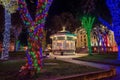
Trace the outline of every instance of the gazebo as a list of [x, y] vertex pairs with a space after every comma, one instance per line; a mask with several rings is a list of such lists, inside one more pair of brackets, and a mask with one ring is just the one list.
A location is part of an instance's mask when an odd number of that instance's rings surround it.
[[70, 32], [65, 30], [65, 27], [63, 27], [63, 30], [58, 32], [57, 33], [50, 36], [50, 37], [52, 40], [52, 48], [53, 54], [67, 55], [74, 54], [75, 54], [76, 47], [75, 46], [75, 42], [77, 38], [75, 34], [70, 33]]

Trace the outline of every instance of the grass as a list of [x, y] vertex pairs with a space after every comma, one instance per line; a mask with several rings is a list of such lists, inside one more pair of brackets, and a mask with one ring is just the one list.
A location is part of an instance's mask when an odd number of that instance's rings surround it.
[[[26, 56], [25, 51], [20, 51], [16, 52], [9, 52], [9, 56], [11, 60], [12, 57], [12, 59], [16, 58], [14, 59], [19, 58], [25, 58]], [[1, 56], [1, 51], [0, 54]]]
[[[39, 74], [37, 74], [37, 78], [39, 78], [41, 80], [47, 79], [48, 80], [51, 78], [53, 78], [63, 76], [71, 75], [76, 74], [80, 74], [89, 72], [100, 71], [100, 69], [90, 67], [86, 66], [79, 65], [65, 62], [54, 59], [47, 59], [43, 60], [44, 64], [43, 63], [43, 68]], [[17, 80], [16, 78], [16, 74], [17, 74], [20, 68], [20, 66], [21, 66], [26, 63], [25, 62], [24, 60], [11, 60], [9, 61], [1, 62], [0, 65], [0, 80]], [[34, 79], [28, 79], [31, 80], [36, 80]], [[57, 63], [55, 64], [53, 66], [53, 63]], [[50, 63], [52, 64], [47, 64]]]
[[22, 58], [26, 57], [25, 52], [26, 51], [19, 51], [17, 52], [10, 52], [9, 56], [11, 57], [9, 58]]
[[12, 61], [8, 61], [0, 62], [0, 80], [16, 80], [14, 79], [15, 77], [15, 76], [18, 72], [20, 68], [24, 63], [25, 65], [25, 61], [23, 60], [10, 60]]
[[58, 63], [58, 65], [52, 65], [54, 66], [50, 65], [52, 66], [46, 65], [44, 67], [43, 72], [40, 73], [40, 78], [44, 79], [46, 76], [46, 78], [57, 77], [63, 76], [76, 74], [80, 74], [84, 73], [97, 71], [101, 69], [98, 69], [86, 66], [79, 65], [71, 63], [61, 61], [57, 60], [52, 60], [54, 59], [50, 60], [45, 60], [45, 63], [50, 63], [51, 62]]
[[117, 59], [117, 54], [92, 54], [94, 55], [90, 55], [79, 58], [82, 59], [89, 59], [92, 60], [90, 59], [95, 60], [101, 60], [112, 59], [114, 59], [112, 60]]
[[82, 57], [77, 58], [73, 58], [77, 60], [89, 61], [102, 63], [114, 65], [120, 65], [120, 61], [118, 60], [117, 59], [117, 54], [116, 53], [112, 54], [106, 54], [108, 53], [104, 54], [93, 54], [92, 56], [90, 55]]

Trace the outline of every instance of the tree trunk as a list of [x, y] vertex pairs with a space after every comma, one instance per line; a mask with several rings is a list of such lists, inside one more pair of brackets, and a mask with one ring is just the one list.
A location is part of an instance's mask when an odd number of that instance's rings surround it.
[[106, 50], [105, 44], [104, 35], [102, 37], [102, 48], [103, 48], [102, 52], [103, 54]]
[[114, 32], [115, 40], [117, 44], [118, 48], [118, 60], [120, 60], [120, 36], [119, 31], [115, 31], [117, 32]]
[[87, 33], [88, 45], [89, 55], [92, 55], [92, 51], [91, 42], [90, 32]]
[[[41, 40], [42, 42], [40, 35], [39, 37], [40, 33], [42, 36], [42, 33], [38, 31], [37, 33], [36, 31], [36, 34], [32, 32], [29, 32], [28, 45], [28, 49], [26, 55], [27, 55], [28, 63], [31, 68], [33, 68], [39, 72], [42, 66], [42, 44]], [[35, 35], [34, 36], [34, 34], [35, 34]]]
[[97, 50], [99, 55], [100, 53], [100, 44], [99, 46], [100, 42], [100, 38], [99, 40], [97, 40], [98, 45], [98, 49]]
[[1, 59], [4, 59], [2, 60], [7, 59], [8, 59], [9, 55], [9, 51], [10, 41], [10, 35], [11, 21], [11, 14], [9, 14], [6, 10], [5, 8], [5, 28], [4, 32], [3, 45], [2, 50]]
[[120, 46], [118, 46], [118, 58], [116, 59], [120, 60]]

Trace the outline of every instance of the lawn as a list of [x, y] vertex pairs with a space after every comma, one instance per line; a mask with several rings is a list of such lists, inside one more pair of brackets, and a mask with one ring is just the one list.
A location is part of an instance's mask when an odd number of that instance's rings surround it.
[[26, 57], [25, 53], [27, 52], [24, 51], [20, 51], [16, 52], [10, 52], [9, 54], [10, 58], [14, 59], [15, 57], [15, 59], [18, 58], [18, 59], [25, 58]]
[[[9, 58], [12, 59], [19, 59], [27, 57], [26, 56], [25, 51], [19, 51], [15, 52], [9, 52]], [[2, 51], [1, 53], [0, 51], [0, 57], [1, 55]]]
[[107, 64], [120, 65], [120, 60], [117, 60], [117, 53], [111, 54], [105, 53], [107, 54], [93, 54], [92, 56], [90, 55], [82, 57], [77, 58], [73, 58], [77, 60], [89, 61], [92, 62], [90, 61], [95, 62], [103, 63]]
[[[43, 80], [45, 79], [49, 80], [51, 78], [55, 78], [57, 77], [71, 75], [76, 74], [80, 74], [89, 72], [100, 71], [100, 69], [98, 69], [86, 66], [79, 65], [65, 62], [54, 59], [44, 59], [43, 61], [44, 65], [43, 63], [43, 68], [39, 74], [36, 74], [38, 75], [33, 78], [39, 78], [39, 80]], [[25, 65], [25, 61], [24, 60], [20, 60], [21, 59], [17, 60], [11, 60], [2, 62], [1, 60], [0, 65], [0, 80], [19, 80], [17, 79], [16, 79], [18, 72], [20, 68], [24, 63]], [[36, 80], [34, 79], [28, 79], [31, 80]]]
[[22, 65], [26, 63], [25, 62], [24, 60], [12, 60], [8, 61], [2, 61], [4, 62], [0, 61], [0, 80], [17, 80], [15, 78], [18, 73], [19, 70]]

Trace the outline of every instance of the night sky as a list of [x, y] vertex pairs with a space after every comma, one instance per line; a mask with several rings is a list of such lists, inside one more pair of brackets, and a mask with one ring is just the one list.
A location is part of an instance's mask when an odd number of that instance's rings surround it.
[[[87, 0], [54, 0], [50, 8], [49, 13], [50, 16], [58, 15], [64, 12], [69, 12], [73, 14], [75, 16], [76, 13], [79, 12], [82, 14], [82, 12], [86, 9], [84, 7], [86, 4]], [[102, 17], [104, 17], [104, 18], [109, 20], [108, 17], [110, 18], [109, 9], [108, 11], [107, 7], [105, 3], [105, 0], [94, 0], [95, 4], [94, 5], [95, 11], [94, 9], [94, 14], [98, 15]]]
[[[83, 9], [83, 6], [85, 6], [87, 1], [88, 0], [53, 0], [53, 2], [49, 10], [48, 15], [48, 19], [50, 19], [46, 21], [49, 21], [53, 16], [58, 15], [64, 12], [69, 12], [73, 14], [75, 17], [76, 15], [76, 13], [80, 12], [82, 15], [82, 12], [86, 9]], [[98, 16], [100, 16], [107, 20], [111, 20], [109, 18], [111, 17], [109, 13], [109, 11], [106, 6], [105, 4], [105, 0], [94, 0], [95, 3], [94, 8], [95, 8], [94, 13]], [[26, 0], [26, 3], [27, 1], [29, 11], [33, 19], [34, 19], [35, 12], [36, 8], [35, 10], [36, 5], [35, 4], [37, 3], [31, 3], [30, 0]], [[12, 25], [18, 24], [22, 24], [22, 22], [20, 18], [19, 12], [18, 12], [14, 14], [12, 14]], [[5, 23], [3, 21], [4, 17], [4, 11], [2, 7], [0, 5], [0, 24], [1, 24], [0, 26], [3, 26], [1, 25]], [[35, 0], [31, 0], [35, 2], [37, 1]], [[16, 20], [17, 18], [17, 22]]]
[[[51, 22], [50, 22], [52, 18], [56, 15], [60, 15], [62, 13], [67, 12], [72, 13], [72, 14], [75, 18], [77, 17], [76, 14], [79, 13], [79, 15], [82, 15], [85, 10], [86, 10], [88, 9], [83, 7], [86, 6], [90, 6], [85, 4], [87, 4], [86, 2], [89, 0], [53, 0], [53, 2], [49, 10], [47, 19], [46, 20], [46, 25], [45, 27], [47, 30], [51, 28], [49, 25], [51, 25]], [[95, 16], [100, 16], [104, 18], [106, 20], [110, 22], [111, 18], [109, 11], [106, 6], [105, 1], [106, 0], [94, 0], [95, 4], [94, 2], [94, 7], [93, 14], [95, 14]], [[33, 19], [35, 18], [34, 15], [35, 15], [36, 5], [36, 0], [32, 0], [32, 3], [30, 0], [26, 0], [26, 3], [27, 1], [29, 11]], [[22, 25], [24, 26], [19, 14], [18, 10], [16, 13], [12, 14], [12, 25]], [[2, 6], [0, 6], [0, 29], [1, 27], [0, 32], [2, 31], [2, 27], [4, 26], [4, 8], [3, 10]]]
[[[86, 6], [90, 6], [85, 3], [89, 0], [53, 0], [53, 2], [49, 10], [48, 15], [46, 22], [46, 24], [45, 28], [50, 29], [51, 28], [50, 24], [51, 26], [51, 21], [54, 17], [55, 15], [59, 15], [66, 12], [72, 13], [73, 16], [77, 19], [79, 14], [81, 17], [84, 13], [83, 12], [88, 9], [83, 7]], [[93, 5], [94, 9], [92, 13], [92, 15], [95, 15], [96, 17], [100, 16], [106, 20], [106, 21], [111, 22], [111, 16], [107, 7], [105, 3], [105, 0], [94, 0], [94, 7]]]

